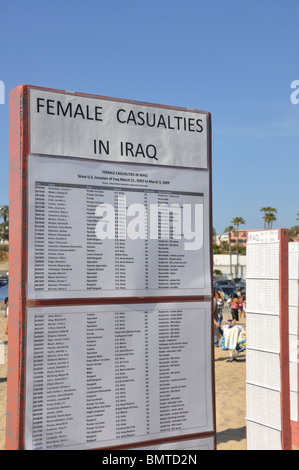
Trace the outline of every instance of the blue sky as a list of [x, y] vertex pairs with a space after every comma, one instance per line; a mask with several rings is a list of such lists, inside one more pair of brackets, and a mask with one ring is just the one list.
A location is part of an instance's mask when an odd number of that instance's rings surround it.
[[243, 228], [252, 229], [264, 228], [260, 210], [261, 206], [272, 206], [278, 210], [275, 227], [288, 228], [297, 224], [296, 219], [299, 208], [298, 188], [299, 166], [299, 106], [291, 103], [291, 82], [299, 79], [299, 30], [298, 26], [299, 0], [184, 0], [153, 0], [149, 2], [132, 0], [97, 0], [7, 1], [1, 0], [0, 57], [0, 79], [5, 85], [5, 104], [0, 104], [0, 205], [8, 203], [8, 158], [9, 152], [8, 123], [9, 119], [8, 100], [9, 91], [20, 84], [27, 84], [142, 101], [206, 110], [211, 112], [213, 129], [213, 225], [220, 234], [235, 216], [241, 216], [247, 221]]

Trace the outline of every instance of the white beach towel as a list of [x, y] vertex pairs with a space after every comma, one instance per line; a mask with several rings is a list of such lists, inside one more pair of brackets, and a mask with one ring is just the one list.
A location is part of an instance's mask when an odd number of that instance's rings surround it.
[[226, 349], [231, 350], [235, 350], [237, 347], [238, 338], [240, 333], [240, 328], [237, 326], [235, 326], [231, 328], [225, 328], [223, 329], [224, 333], [224, 345]]

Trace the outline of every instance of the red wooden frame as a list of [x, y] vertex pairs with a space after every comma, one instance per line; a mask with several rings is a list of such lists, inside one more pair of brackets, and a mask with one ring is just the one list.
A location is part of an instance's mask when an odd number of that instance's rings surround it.
[[289, 296], [288, 255], [288, 230], [284, 229], [279, 229], [280, 251], [280, 307], [281, 311], [280, 320], [281, 368], [281, 408], [282, 430], [282, 450], [291, 450], [292, 448], [291, 430], [290, 419], [290, 402], [289, 369], [289, 307], [288, 309]]
[[19, 87], [10, 93], [10, 134], [9, 138], [10, 150], [9, 201], [11, 215], [10, 220], [10, 250], [9, 257], [10, 271], [9, 294], [10, 309], [9, 322], [8, 363], [6, 445], [7, 450], [16, 450], [23, 447], [24, 429], [24, 409], [25, 399], [24, 394], [25, 386], [24, 382], [25, 347], [26, 319], [25, 315], [26, 303], [26, 290], [27, 242], [27, 160], [24, 156], [28, 154], [28, 96], [26, 87]]

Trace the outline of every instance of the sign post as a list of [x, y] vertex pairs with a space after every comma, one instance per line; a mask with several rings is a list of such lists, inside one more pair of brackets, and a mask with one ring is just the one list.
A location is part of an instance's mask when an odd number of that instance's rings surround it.
[[21, 85], [11, 92], [10, 129], [10, 208], [11, 212], [10, 271], [10, 302], [7, 449], [95, 449], [164, 448], [196, 449], [215, 447], [215, 391], [213, 367], [212, 319], [211, 180], [211, 128], [210, 113]]

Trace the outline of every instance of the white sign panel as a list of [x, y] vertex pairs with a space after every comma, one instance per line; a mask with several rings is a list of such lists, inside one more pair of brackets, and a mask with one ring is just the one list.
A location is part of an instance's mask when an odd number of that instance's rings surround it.
[[212, 290], [211, 281], [211, 255], [210, 118], [209, 113], [29, 87], [28, 114], [28, 155], [24, 156], [26, 171], [27, 248], [23, 282], [26, 295], [26, 369], [24, 378], [26, 403], [25, 418], [25, 441], [27, 449], [84, 449], [163, 445], [176, 441], [175, 448], [210, 448], [214, 446], [214, 385], [212, 372], [211, 319]]
[[279, 241], [278, 236], [278, 231], [276, 230], [268, 230], [266, 231], [257, 231], [255, 232], [253, 231], [248, 234], [248, 239], [247, 244], [268, 243], [274, 243]]
[[111, 161], [135, 163], [144, 163], [148, 165], [166, 165], [205, 169], [208, 165], [207, 156], [208, 137], [207, 122], [207, 113], [172, 109], [143, 104], [123, 102], [105, 98], [94, 98], [71, 93], [61, 93], [30, 89], [30, 119], [31, 131], [30, 152], [36, 154]]
[[[246, 402], [247, 450], [282, 450], [283, 444], [283, 424], [285, 420], [284, 412], [282, 405], [284, 394], [283, 380], [285, 372], [285, 362], [282, 366], [282, 357], [284, 357], [285, 339], [282, 335], [281, 330], [282, 317], [281, 290], [282, 282], [287, 280], [287, 269], [282, 270], [281, 247], [278, 230], [261, 232], [250, 232], [248, 236], [247, 257], [246, 298], [247, 346], [246, 369]], [[282, 241], [287, 244], [287, 239]]]
[[29, 157], [29, 238], [28, 267], [28, 295], [30, 299], [138, 296], [209, 295], [211, 291], [209, 237], [209, 176], [207, 172], [196, 172], [185, 169], [146, 167], [136, 165], [124, 165], [99, 162], [33, 157]]
[[209, 338], [211, 329], [210, 303], [176, 303], [87, 306], [28, 308], [26, 396], [26, 449], [81, 449], [99, 447], [109, 447], [195, 433], [208, 432], [213, 429], [211, 347]]

